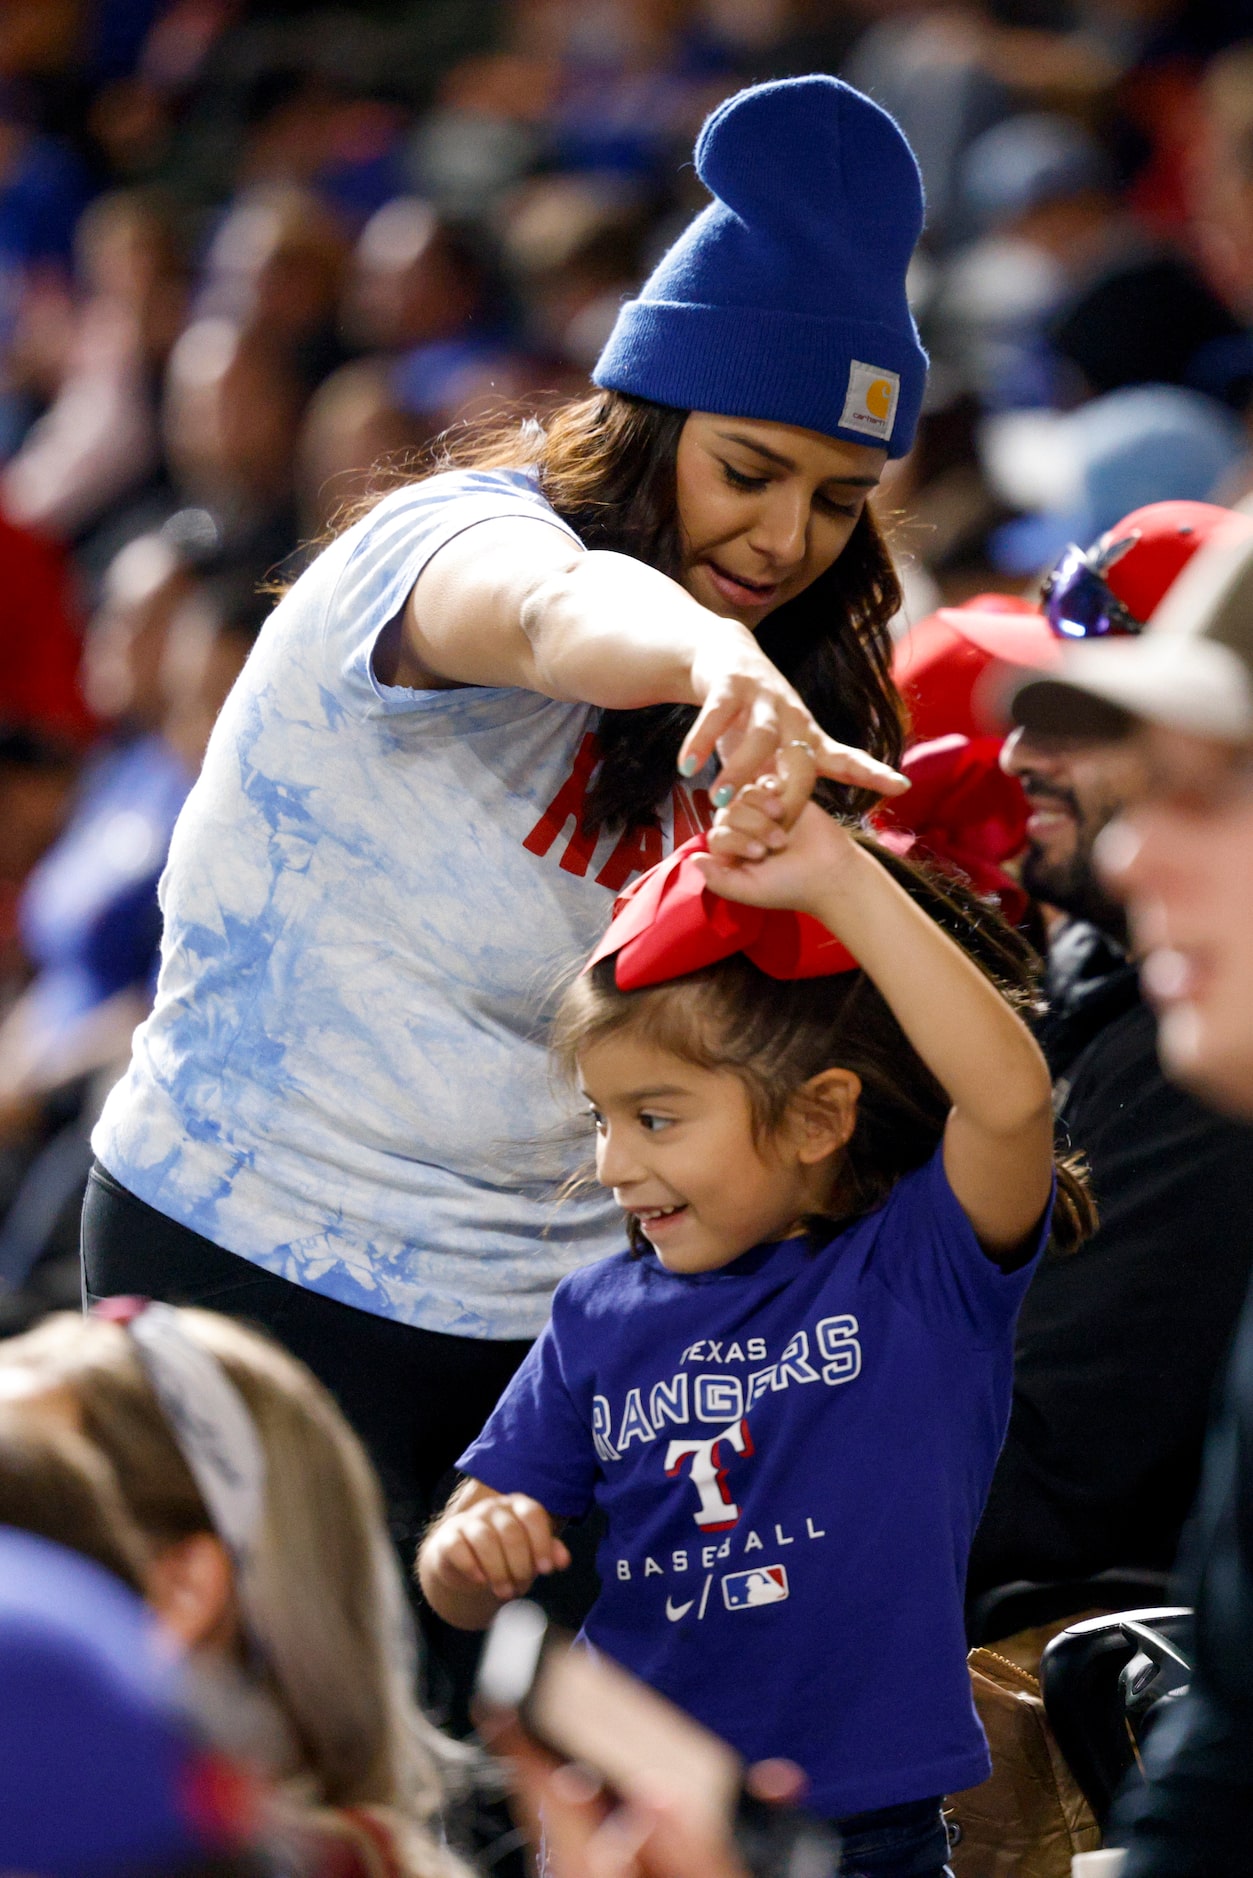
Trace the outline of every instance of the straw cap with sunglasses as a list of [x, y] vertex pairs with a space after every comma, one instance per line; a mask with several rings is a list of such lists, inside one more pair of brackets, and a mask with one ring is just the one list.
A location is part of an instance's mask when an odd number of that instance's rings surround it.
[[1089, 554], [1068, 548], [1045, 584], [1040, 603], [1052, 631], [1067, 642], [1048, 674], [1023, 680], [1013, 695], [1012, 715], [1030, 733], [1103, 739], [1122, 736], [1140, 717], [1197, 735], [1236, 742], [1253, 740], [1253, 519], [1208, 504], [1164, 503], [1133, 513], [1113, 528]]

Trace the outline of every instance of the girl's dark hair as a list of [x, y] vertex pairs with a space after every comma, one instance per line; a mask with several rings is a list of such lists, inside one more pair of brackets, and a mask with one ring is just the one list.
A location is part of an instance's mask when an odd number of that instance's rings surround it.
[[[544, 421], [511, 422], [445, 434], [429, 459], [425, 473], [465, 467], [531, 469], [550, 504], [590, 548], [622, 552], [676, 578], [683, 564], [674, 471], [679, 438], [688, 412], [616, 392], [599, 390], [560, 406]], [[830, 736], [896, 765], [905, 744], [901, 701], [891, 675], [890, 621], [902, 602], [899, 583], [874, 518], [866, 508], [838, 560], [804, 592], [764, 621], [757, 640]], [[697, 712], [689, 706], [662, 705], [603, 713], [599, 730], [603, 761], [588, 799], [588, 826], [614, 826], [652, 821], [674, 784], [679, 748]], [[876, 799], [868, 793], [820, 780], [815, 796], [832, 812], [858, 814]]]
[[[701, 1068], [734, 1072], [746, 1088], [754, 1129], [760, 1139], [776, 1130], [806, 1082], [834, 1065], [856, 1072], [862, 1084], [854, 1132], [844, 1152], [830, 1217], [843, 1224], [879, 1206], [902, 1176], [926, 1163], [940, 1143], [951, 1105], [948, 1095], [918, 1055], [868, 974], [862, 971], [798, 980], [775, 980], [738, 953], [719, 963], [658, 986], [624, 993], [615, 985], [613, 957], [603, 960], [569, 986], [557, 1016], [552, 1042], [561, 1068], [572, 1076], [577, 1056], [587, 1046], [625, 1029]], [[1024, 939], [964, 883], [893, 855], [868, 837], [857, 836], [919, 905], [965, 950], [1015, 1010], [1024, 1014], [1035, 1001], [1039, 961]], [[1052, 1241], [1058, 1251], [1071, 1251], [1096, 1229], [1096, 1212], [1081, 1159], [1060, 1154]], [[641, 1243], [632, 1221], [632, 1244]]]

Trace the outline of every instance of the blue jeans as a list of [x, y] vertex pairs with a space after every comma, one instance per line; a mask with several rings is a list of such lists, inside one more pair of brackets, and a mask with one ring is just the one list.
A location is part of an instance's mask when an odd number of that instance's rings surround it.
[[839, 1878], [953, 1878], [947, 1864], [948, 1838], [940, 1808], [940, 1799], [936, 1798], [895, 1805], [834, 1821], [843, 1843]]

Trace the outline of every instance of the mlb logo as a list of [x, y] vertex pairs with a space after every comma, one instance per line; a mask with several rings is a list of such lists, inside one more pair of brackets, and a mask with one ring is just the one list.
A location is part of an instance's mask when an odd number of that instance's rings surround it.
[[885, 443], [890, 440], [899, 397], [900, 379], [896, 372], [853, 359], [850, 365], [845, 402], [840, 422], [842, 428], [849, 428]]
[[721, 1580], [725, 1606], [729, 1610], [737, 1610], [780, 1602], [788, 1598], [789, 1592], [786, 1568], [780, 1564], [727, 1575]]

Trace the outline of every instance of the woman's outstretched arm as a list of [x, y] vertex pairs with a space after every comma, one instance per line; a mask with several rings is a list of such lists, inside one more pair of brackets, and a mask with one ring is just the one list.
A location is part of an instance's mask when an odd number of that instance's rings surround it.
[[[664, 703], [695, 705], [700, 711], [681, 753], [690, 774], [704, 765], [720, 744], [726, 783], [735, 787], [770, 768], [774, 753], [803, 742], [814, 751], [814, 773], [891, 795], [907, 785], [886, 764], [826, 737], [792, 687], [765, 656], [746, 627], [703, 608], [673, 580], [626, 555], [580, 549], [563, 532], [541, 520], [513, 517], [478, 523], [435, 553], [410, 594], [388, 666], [378, 661], [384, 682], [423, 688], [464, 685], [517, 686], [552, 697], [621, 710]], [[795, 814], [812, 789], [813, 774], [793, 763], [785, 795], [786, 811]]]

